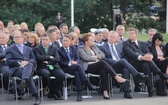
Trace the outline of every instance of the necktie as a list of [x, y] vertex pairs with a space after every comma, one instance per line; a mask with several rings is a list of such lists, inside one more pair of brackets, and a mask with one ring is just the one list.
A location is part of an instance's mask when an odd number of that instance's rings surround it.
[[23, 54], [23, 47], [21, 46], [17, 46], [19, 47], [19, 51]]
[[115, 60], [119, 60], [120, 59], [117, 54], [113, 47], [113, 45], [111, 45], [112, 53], [112, 55], [116, 58], [112, 58]]
[[123, 41], [123, 38], [120, 38], [121, 41]]
[[70, 53], [66, 47], [66, 51], [69, 61], [71, 61], [72, 60], [70, 54]]
[[48, 48], [46, 46], [44, 49], [47, 55], [48, 51]]
[[7, 47], [5, 46], [3, 46], [4, 50], [5, 54], [6, 53]]
[[133, 41], [133, 46], [134, 44], [135, 48], [139, 48], [137, 44], [134, 42]]

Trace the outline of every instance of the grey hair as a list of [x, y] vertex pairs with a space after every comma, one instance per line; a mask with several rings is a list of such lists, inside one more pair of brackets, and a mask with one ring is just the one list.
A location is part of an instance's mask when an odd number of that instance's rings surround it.
[[157, 30], [153, 28], [151, 29], [150, 30], [149, 28], [148, 33], [152, 31], [156, 32], [157, 34]]

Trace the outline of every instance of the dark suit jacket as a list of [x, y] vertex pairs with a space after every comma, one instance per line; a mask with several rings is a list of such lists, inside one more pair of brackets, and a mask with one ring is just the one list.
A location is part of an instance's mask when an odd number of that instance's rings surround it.
[[[58, 65], [60, 64], [58, 64], [60, 60], [60, 58], [57, 51], [57, 48], [53, 46], [49, 46], [48, 48], [48, 52], [47, 55], [42, 45], [41, 44], [33, 50], [36, 58], [37, 60], [37, 71], [41, 69], [41, 68], [45, 68], [48, 69], [48, 65], [47, 67], [48, 64], [53, 65], [56, 69], [61, 67]], [[55, 59], [50, 59], [50, 56], [53, 56], [54, 58]], [[45, 62], [46, 60], [48, 63], [47, 65]]]
[[[105, 43], [104, 45], [100, 47], [100, 49], [105, 55], [105, 60], [111, 65], [115, 62], [117, 61], [115, 60], [113, 60], [113, 58], [111, 54], [110, 48], [108, 44], [109, 43]], [[117, 53], [120, 59], [122, 58], [122, 44], [121, 43], [117, 43], [115, 46]]]
[[123, 44], [123, 50], [125, 58], [132, 64], [134, 62], [138, 61], [138, 56], [141, 55], [143, 56], [144, 55], [148, 53], [150, 53], [151, 54], [145, 42], [138, 41], [139, 49], [135, 48], [135, 47], [130, 40], [126, 40], [128, 41], [124, 41]]
[[[4, 59], [6, 54], [5, 53], [1, 45], [0, 47], [0, 60], [3, 60]], [[0, 61], [0, 68], [5, 65], [5, 61]], [[8, 49], [10, 45], [8, 43], [7, 47]]]
[[[64, 68], [68, 67], [69, 61], [67, 54], [63, 46], [59, 48], [58, 51], [58, 52], [60, 56], [60, 62], [61, 60], [60, 65], [63, 69]], [[77, 62], [78, 64], [79, 62], [79, 57], [77, 47], [73, 46], [70, 46], [69, 48], [71, 59]]]
[[[154, 62], [159, 61], [158, 57], [155, 46], [153, 45], [148, 47], [150, 51], [153, 55], [153, 60], [156, 61]], [[160, 44], [160, 48], [163, 53], [163, 57], [166, 57], [166, 51], [165, 46], [161, 45]]]
[[59, 43], [60, 42], [56, 41], [55, 42], [54, 41], [52, 45], [56, 47], [58, 50], [60, 47]]
[[12, 45], [11, 47], [7, 49], [6, 54], [6, 58], [8, 66], [9, 64], [10, 69], [10, 73], [12, 76], [14, 72], [18, 69], [19, 69], [20, 64], [17, 62], [25, 61], [29, 61], [29, 63], [31, 63], [35, 65], [36, 64], [36, 60], [32, 50], [33, 49], [29, 47], [24, 45], [23, 52], [23, 54], [20, 52], [16, 45]]

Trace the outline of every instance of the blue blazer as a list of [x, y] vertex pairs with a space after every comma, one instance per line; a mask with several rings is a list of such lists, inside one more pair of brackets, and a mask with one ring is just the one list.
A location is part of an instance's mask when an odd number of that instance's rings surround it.
[[[64, 68], [68, 67], [69, 61], [67, 54], [63, 46], [59, 48], [58, 51], [60, 58], [60, 65], [63, 69]], [[77, 62], [78, 64], [79, 62], [79, 56], [77, 47], [73, 46], [71, 46], [69, 47], [71, 59]]]
[[6, 57], [7, 63], [8, 64], [10, 68], [9, 70], [10, 70], [9, 72], [11, 76], [12, 76], [15, 71], [19, 69], [20, 64], [17, 62], [25, 61], [29, 61], [29, 63], [31, 63], [35, 65], [36, 64], [36, 60], [32, 50], [33, 49], [27, 46], [23, 45], [24, 46], [23, 49], [23, 54], [20, 52], [16, 45], [12, 45], [11, 47], [7, 49], [6, 53]]
[[[111, 65], [115, 62], [117, 61], [115, 60], [113, 60], [113, 58], [111, 54], [110, 48], [108, 44], [109, 43], [105, 43], [104, 45], [100, 47], [100, 50], [104, 53], [105, 57], [105, 61], [106, 61]], [[122, 58], [122, 43], [117, 43], [115, 46], [117, 53], [120, 59]]]

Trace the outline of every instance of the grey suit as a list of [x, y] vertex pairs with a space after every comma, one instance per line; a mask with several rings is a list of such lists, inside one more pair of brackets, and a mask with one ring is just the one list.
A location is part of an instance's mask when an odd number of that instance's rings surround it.
[[94, 53], [94, 55], [96, 55], [99, 59], [100, 60], [96, 61], [98, 59], [93, 58], [92, 55], [91, 51], [87, 50], [84, 46], [80, 46], [79, 49], [79, 55], [81, 59], [81, 62], [80, 62], [84, 69], [85, 70], [87, 70], [84, 72], [88, 73], [99, 74], [101, 79], [102, 86], [102, 90], [108, 90], [108, 73], [111, 77], [115, 77], [117, 75], [113, 68], [105, 61], [103, 60], [105, 56], [104, 55], [98, 48], [98, 47], [94, 45], [92, 46], [91, 47], [91, 48]]
[[[96, 62], [96, 59], [92, 57], [92, 56], [91, 52], [87, 50], [84, 46], [80, 46], [78, 49], [79, 53], [81, 59], [80, 62], [82, 65], [85, 71], [86, 69], [87, 71], [88, 63], [91, 62]], [[105, 55], [99, 50], [97, 46], [93, 45], [92, 47], [91, 45], [91, 49], [94, 51], [95, 55], [97, 55], [99, 59], [104, 59]]]

